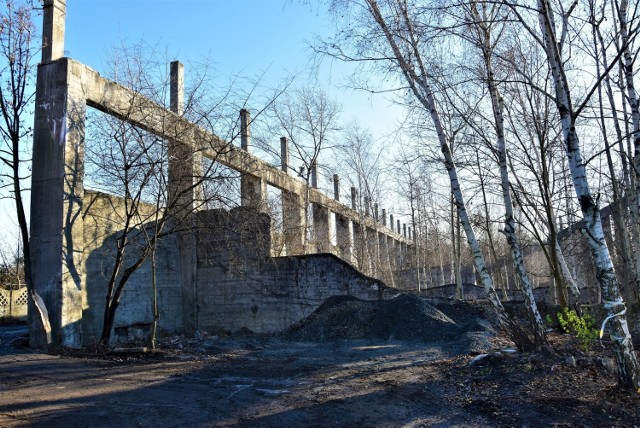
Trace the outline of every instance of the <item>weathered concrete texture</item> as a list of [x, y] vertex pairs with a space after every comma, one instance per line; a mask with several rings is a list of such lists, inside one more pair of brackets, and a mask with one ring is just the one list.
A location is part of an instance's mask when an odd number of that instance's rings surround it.
[[237, 208], [230, 211], [214, 210], [198, 213], [198, 323], [200, 328], [209, 331], [227, 331], [248, 330], [258, 333], [278, 332], [307, 316], [329, 296], [349, 294], [365, 299], [374, 299], [389, 295], [381, 282], [363, 275], [347, 263], [330, 254], [270, 258], [270, 217], [245, 208]]
[[339, 295], [350, 295], [369, 300], [392, 297], [393, 290], [387, 287], [380, 281], [363, 275], [346, 262], [331, 254], [316, 254], [312, 255], [274, 258], [265, 261], [258, 269], [248, 269], [240, 274], [233, 274], [222, 266], [200, 266], [199, 273], [200, 328], [210, 332], [228, 331], [232, 332], [248, 330], [257, 333], [272, 333], [281, 331], [308, 316], [328, 297]]
[[[161, 334], [180, 332], [185, 328], [183, 320], [190, 316], [196, 328], [212, 332], [248, 330], [258, 333], [271, 333], [281, 331], [308, 315], [328, 297], [347, 294], [366, 299], [388, 297], [393, 293], [381, 281], [367, 277], [342, 260], [330, 254], [270, 258], [270, 216], [252, 209], [239, 207], [229, 211], [221, 209], [201, 211], [194, 215], [195, 230], [168, 236], [160, 240], [157, 252], [157, 281]], [[108, 277], [112, 270], [115, 244], [124, 216], [123, 200], [117, 197], [88, 191], [85, 196], [84, 226], [86, 258], [85, 274], [86, 292], [83, 307], [83, 336], [85, 344], [90, 344], [100, 336]], [[148, 260], [130, 279], [119, 306], [114, 327], [114, 341], [147, 337], [153, 318], [151, 268]], [[186, 311], [195, 311], [194, 315], [185, 314], [183, 258], [181, 257], [188, 235], [197, 242], [196, 289], [196, 305]], [[154, 208], [150, 207], [143, 207], [143, 212]]]
[[[113, 270], [116, 240], [119, 238], [125, 211], [122, 198], [101, 193], [87, 191], [85, 195], [84, 206], [84, 235], [86, 260], [84, 281], [86, 285], [82, 308], [83, 340], [85, 346], [99, 339], [102, 329], [103, 314], [109, 276]], [[160, 239], [156, 253], [157, 284], [160, 332], [169, 333], [181, 332], [183, 326], [182, 289], [182, 278], [181, 261], [177, 234]], [[148, 333], [153, 319], [153, 298], [150, 262], [147, 262], [134, 273], [126, 287], [119, 306], [114, 325], [115, 340], [125, 340], [135, 338], [132, 336]], [[142, 205], [140, 209], [142, 215], [151, 218], [155, 207]], [[134, 245], [129, 245], [125, 267], [137, 254]]]

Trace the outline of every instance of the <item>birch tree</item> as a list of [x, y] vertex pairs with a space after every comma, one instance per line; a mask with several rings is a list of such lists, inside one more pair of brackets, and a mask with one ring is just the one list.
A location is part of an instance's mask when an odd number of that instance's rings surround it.
[[640, 388], [640, 367], [633, 345], [626, 317], [626, 307], [619, 291], [619, 287], [609, 250], [606, 245], [599, 206], [591, 191], [587, 176], [586, 167], [582, 155], [576, 122], [585, 106], [585, 101], [576, 106], [573, 105], [571, 90], [565, 67], [563, 47], [566, 34], [566, 21], [573, 10], [563, 11], [561, 15], [556, 13], [548, 0], [537, 0], [536, 5], [538, 30], [523, 15], [523, 10], [514, 2], [505, 0], [525, 31], [539, 43], [545, 53], [555, 89], [555, 101], [561, 125], [568, 163], [574, 187], [584, 221], [583, 234], [594, 258], [597, 278], [601, 289], [604, 307], [608, 315], [609, 330], [618, 367], [620, 384], [635, 389]]
[[[378, 56], [367, 60], [385, 61], [392, 71], [400, 75], [411, 95], [430, 117], [442, 156], [443, 162], [448, 174], [451, 187], [460, 221], [473, 255], [474, 265], [483, 285], [486, 294], [493, 308], [499, 325], [504, 328], [520, 349], [530, 349], [535, 344], [517, 324], [508, 317], [495, 289], [477, 238], [469, 217], [459, 178], [458, 171], [450, 147], [450, 136], [446, 134], [440, 116], [440, 110], [434, 90], [435, 76], [432, 72], [428, 59], [429, 43], [434, 41], [425, 37], [426, 22], [419, 22], [415, 12], [419, 11], [417, 15], [424, 17], [429, 13], [429, 7], [414, 7], [412, 10], [407, 2], [400, 0], [365, 0], [342, 2], [344, 7], [350, 7], [365, 15], [372, 25], [366, 26], [371, 32], [366, 43], [370, 48], [361, 44], [359, 54], [370, 53]], [[334, 45], [325, 47], [327, 51], [331, 51], [336, 57], [347, 60], [352, 58]]]

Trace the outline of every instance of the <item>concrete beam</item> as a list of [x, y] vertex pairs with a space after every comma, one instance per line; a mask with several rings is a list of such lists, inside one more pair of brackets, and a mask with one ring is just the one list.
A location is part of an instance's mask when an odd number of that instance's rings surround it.
[[[113, 115], [169, 141], [174, 140], [185, 142], [193, 142], [193, 146], [205, 157], [229, 167], [243, 174], [249, 174], [260, 177], [262, 181], [282, 190], [303, 195], [307, 189], [303, 180], [290, 176], [279, 169], [236, 147], [196, 124], [192, 123], [135, 92], [116, 83], [105, 79], [92, 69], [71, 59], [63, 58], [58, 61], [67, 63], [71, 73], [81, 78], [84, 95], [89, 106]], [[311, 188], [309, 192], [309, 202], [319, 204], [329, 208], [333, 212], [344, 216], [354, 221], [360, 221], [358, 212], [353, 208], [340, 204], [317, 189]], [[401, 235], [391, 229], [381, 228], [380, 231], [402, 241]], [[372, 220], [368, 218], [362, 221], [365, 225], [372, 226]]]

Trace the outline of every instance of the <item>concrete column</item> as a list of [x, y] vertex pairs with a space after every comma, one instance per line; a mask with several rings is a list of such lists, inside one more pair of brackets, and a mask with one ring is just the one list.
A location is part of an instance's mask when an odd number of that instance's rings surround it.
[[[177, 235], [182, 281], [181, 285], [183, 324], [184, 334], [193, 335], [197, 330], [197, 238], [195, 230], [194, 212], [200, 209], [204, 201], [204, 195], [202, 185], [202, 156], [194, 145], [173, 141], [168, 141], [168, 207], [173, 213], [174, 226], [181, 230]], [[172, 61], [170, 65], [170, 110], [181, 117], [184, 113], [184, 65], [178, 61]]]
[[397, 230], [398, 234], [401, 234], [401, 223], [400, 219], [397, 219]]
[[316, 251], [320, 253], [324, 253], [331, 252], [331, 235], [330, 212], [329, 208], [313, 202], [312, 206], [313, 224], [313, 233]]
[[370, 201], [369, 197], [364, 196], [365, 214], [365, 216], [369, 217], [370, 215]]
[[[51, 328], [51, 340], [53, 344], [76, 348], [82, 346], [82, 328], [83, 302], [86, 298], [86, 290], [82, 280], [84, 273], [84, 231], [82, 214], [84, 167], [84, 144], [86, 103], [80, 78], [83, 70], [75, 64], [70, 64], [65, 58], [57, 61], [42, 64], [38, 69], [34, 119], [31, 196], [31, 260], [34, 291], [41, 297], [46, 307]], [[31, 346], [46, 346], [48, 340], [40, 326], [39, 316], [30, 300], [29, 321]], [[44, 17], [51, 21], [44, 26], [54, 26], [57, 11]], [[61, 5], [65, 2], [54, 2]]]
[[385, 282], [387, 284], [391, 286], [395, 286], [392, 269], [389, 257], [389, 243], [390, 237], [384, 233], [380, 232], [379, 235], [379, 264], [381, 271], [381, 277]]
[[389, 226], [392, 231], [394, 231], [394, 219], [393, 214], [390, 214], [390, 221]]
[[357, 191], [355, 187], [351, 187], [351, 206], [353, 210], [357, 210]]
[[407, 227], [406, 223], [404, 224], [403, 225], [403, 233], [402, 233], [404, 238], [406, 239], [407, 237]]
[[378, 278], [380, 273], [379, 264], [380, 259], [379, 254], [379, 240], [378, 233], [375, 229], [367, 228], [366, 231], [367, 237], [368, 257], [371, 268], [371, 275]]
[[170, 63], [170, 110], [180, 116], [184, 114], [184, 65], [178, 61], [174, 61]]
[[313, 161], [313, 162], [311, 166], [311, 173], [310, 175], [311, 187], [316, 188], [318, 188], [318, 165], [317, 161]]
[[388, 238], [387, 247], [387, 255], [389, 262], [390, 266], [392, 270], [396, 268], [396, 256], [395, 258], [396, 250], [396, 241], [393, 237], [389, 236]]
[[353, 231], [354, 250], [355, 255], [356, 263], [360, 271], [366, 273], [370, 273], [369, 265], [370, 261], [367, 254], [367, 249], [366, 228], [365, 226], [355, 222], [354, 221], [352, 225]]
[[306, 231], [304, 225], [304, 220], [305, 214], [303, 197], [297, 194], [283, 190], [282, 195], [283, 223], [283, 227], [285, 238], [285, 243], [288, 256], [305, 254], [305, 250], [304, 246], [306, 238]]
[[378, 204], [376, 203], [375, 202], [373, 209], [373, 217], [376, 222], [380, 221], [379, 220]]
[[[204, 201], [204, 194], [202, 184], [202, 157], [197, 148], [191, 144], [174, 141], [168, 141], [168, 207], [177, 222], [181, 223], [196, 210], [200, 209]], [[173, 61], [170, 65], [170, 110], [177, 115], [184, 115], [184, 66], [178, 61]], [[184, 225], [177, 224], [178, 228]]]
[[337, 202], [340, 198], [339, 193], [339, 176], [338, 174], [334, 174], [333, 176], [334, 192], [334, 198]]
[[288, 173], [289, 158], [287, 137], [282, 137], [280, 138], [281, 148], [281, 169], [286, 173]]
[[[241, 206], [246, 207], [250, 207], [262, 212], [266, 211], [267, 191], [267, 185], [266, 181], [258, 177], [246, 173], [241, 176]], [[251, 142], [251, 133], [250, 129], [251, 119], [250, 112], [245, 109], [240, 110], [241, 130], [241, 149], [251, 154], [252, 143]]]
[[352, 221], [345, 217], [338, 214], [336, 214], [336, 237], [339, 255], [344, 260], [351, 263], [355, 263], [354, 256], [353, 225]]
[[387, 226], [387, 218], [386, 209], [383, 208], [382, 211], [382, 224], [383, 226]]
[[65, 29], [66, 7], [66, 0], [44, 0], [43, 5], [43, 20], [42, 43], [42, 50], [41, 63], [47, 63], [58, 59], [64, 57], [64, 43]]

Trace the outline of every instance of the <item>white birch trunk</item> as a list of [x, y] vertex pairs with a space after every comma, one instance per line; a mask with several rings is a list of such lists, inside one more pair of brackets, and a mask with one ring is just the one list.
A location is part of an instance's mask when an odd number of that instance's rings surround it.
[[[520, 350], [529, 349], [533, 346], [530, 340], [515, 323], [509, 319], [499, 298], [488, 270], [479, 244], [469, 218], [459, 181], [457, 171], [444, 129], [437, 109], [431, 85], [428, 80], [430, 76], [422, 61], [413, 29], [406, 10], [407, 4], [403, 2], [397, 3], [398, 15], [393, 18], [405, 23], [406, 28], [402, 28], [403, 34], [398, 40], [389, 27], [382, 13], [376, 0], [365, 0], [372, 17], [383, 32], [393, 52], [394, 57], [414, 95], [430, 115], [434, 126], [449, 177], [456, 207], [472, 253], [474, 264], [483, 285], [484, 290], [493, 309], [499, 326], [507, 332]], [[412, 52], [406, 58], [399, 43], [408, 44], [407, 48]]]
[[570, 93], [560, 55], [553, 25], [553, 14], [547, 0], [537, 0], [540, 29], [544, 38], [544, 47], [553, 79], [556, 95], [556, 102], [562, 126], [568, 162], [574, 186], [585, 224], [583, 231], [595, 262], [597, 279], [601, 289], [604, 307], [611, 318], [610, 324], [610, 337], [613, 343], [621, 384], [636, 389], [640, 388], [640, 366], [634, 349], [625, 314], [626, 308], [619, 291], [619, 287], [605, 239], [599, 209], [591, 193], [587, 179], [585, 165], [582, 159], [578, 136], [576, 132]]
[[533, 327], [536, 345], [540, 345], [547, 342], [544, 323], [536, 304], [532, 285], [526, 270], [522, 253], [516, 234], [515, 223], [508, 170], [504, 132], [503, 100], [499, 93], [492, 68], [492, 60], [491, 34], [486, 17], [481, 17], [474, 2], [470, 8], [474, 23], [476, 25], [484, 61], [487, 86], [491, 99], [498, 150], [498, 157], [502, 191], [505, 210], [504, 231], [511, 252], [513, 265], [519, 279], [526, 309]]
[[[635, 182], [637, 187], [633, 193], [634, 200], [632, 206], [632, 210], [637, 221], [640, 209], [640, 176], [640, 106], [636, 89], [634, 83], [634, 72], [633, 68], [634, 60], [629, 44], [630, 43], [627, 19], [627, 14], [628, 4], [627, 0], [621, 0], [618, 13], [619, 23], [619, 30], [623, 55], [624, 72], [627, 92], [627, 97], [631, 112], [632, 124], [632, 135], [634, 151], [633, 163], [635, 174]], [[630, 225], [635, 240], [636, 248], [640, 245], [638, 233], [638, 221]], [[635, 272], [640, 272], [640, 260], [635, 256]], [[637, 295], [638, 290], [635, 290]]]

